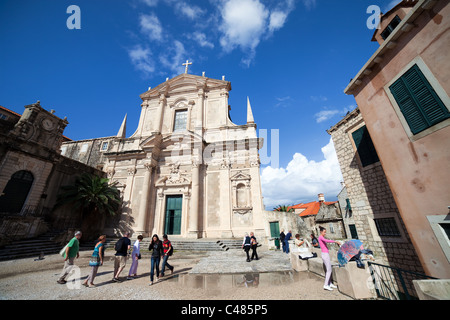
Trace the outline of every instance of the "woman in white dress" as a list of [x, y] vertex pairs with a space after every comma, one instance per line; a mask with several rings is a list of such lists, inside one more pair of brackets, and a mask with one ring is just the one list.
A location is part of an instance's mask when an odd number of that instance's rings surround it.
[[143, 239], [143, 235], [139, 235], [133, 246], [133, 248], [131, 256], [132, 262], [127, 279], [129, 280], [134, 278], [131, 277], [137, 277], [137, 274], [138, 262], [140, 258], [140, 243]]

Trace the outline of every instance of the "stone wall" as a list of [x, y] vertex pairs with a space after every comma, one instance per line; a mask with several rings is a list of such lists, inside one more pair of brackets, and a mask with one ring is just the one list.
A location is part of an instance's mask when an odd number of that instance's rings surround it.
[[[360, 240], [364, 243], [364, 247], [373, 251], [376, 258], [380, 259], [393, 266], [417, 272], [423, 272], [422, 268], [398, 210], [380, 161], [362, 168], [360, 160], [353, 141], [351, 133], [365, 124], [358, 108], [351, 112], [342, 120], [328, 131], [333, 140], [350, 202], [352, 210], [351, 217], [345, 215], [344, 219], [348, 231], [348, 223], [354, 223]], [[388, 237], [379, 235], [374, 219], [381, 219], [390, 218], [395, 220], [400, 236]], [[351, 237], [349, 232], [347, 237]]]

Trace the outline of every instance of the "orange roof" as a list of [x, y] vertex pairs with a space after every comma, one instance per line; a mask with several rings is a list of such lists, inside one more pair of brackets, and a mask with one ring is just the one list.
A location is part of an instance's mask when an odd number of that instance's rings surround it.
[[21, 115], [7, 108], [0, 105], [0, 109], [2, 109], [15, 115], [21, 117]]
[[[320, 202], [318, 201], [314, 201], [305, 204], [301, 203], [293, 206], [288, 207], [288, 211], [290, 209], [305, 209], [299, 215], [300, 217], [312, 215], [317, 215], [318, 212], [320, 208]], [[324, 204], [327, 205], [333, 204], [337, 202], [338, 201], [331, 201], [333, 202], [325, 201]]]

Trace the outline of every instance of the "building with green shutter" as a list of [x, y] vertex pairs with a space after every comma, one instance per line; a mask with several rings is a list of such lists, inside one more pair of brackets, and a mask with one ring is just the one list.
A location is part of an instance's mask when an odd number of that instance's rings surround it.
[[365, 124], [364, 132], [352, 132], [354, 142], [366, 145], [365, 147], [355, 146], [368, 162], [376, 161], [372, 148], [367, 142], [369, 136], [377, 156], [385, 174], [403, 222], [423, 268], [426, 274], [439, 278], [450, 278], [450, 245], [449, 237], [450, 221], [449, 217], [450, 195], [450, 62], [450, 10], [449, 1], [417, 0], [419, 1], [403, 1], [381, 17], [379, 28], [375, 32], [372, 40], [378, 42], [380, 46], [348, 85], [344, 92], [354, 96]]

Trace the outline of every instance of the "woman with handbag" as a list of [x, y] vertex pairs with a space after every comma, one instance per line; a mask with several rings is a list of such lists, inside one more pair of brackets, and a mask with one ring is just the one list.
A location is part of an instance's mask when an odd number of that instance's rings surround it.
[[143, 239], [143, 235], [139, 235], [133, 246], [132, 252], [131, 256], [132, 262], [127, 279], [128, 280], [134, 279], [132, 278], [137, 276], [138, 260], [141, 259], [140, 248], [140, 243]]
[[87, 278], [83, 284], [87, 287], [95, 287], [94, 283], [93, 283], [98, 271], [99, 266], [103, 265], [104, 251], [104, 244], [106, 241], [106, 235], [101, 235], [98, 240], [98, 242], [95, 247], [92, 255], [90, 259], [89, 264], [92, 268], [90, 273]]

